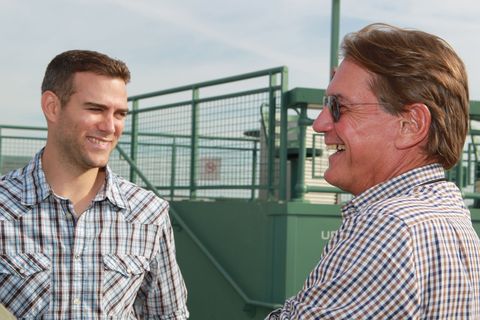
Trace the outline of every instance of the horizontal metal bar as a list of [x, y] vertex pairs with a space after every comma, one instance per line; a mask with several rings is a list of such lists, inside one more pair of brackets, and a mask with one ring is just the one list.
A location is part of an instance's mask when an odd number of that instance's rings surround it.
[[197, 89], [216, 85], [239, 81], [246, 80], [263, 76], [267, 76], [271, 74], [283, 73], [287, 68], [284, 66], [248, 73], [240, 75], [227, 77], [214, 80], [197, 83], [164, 90], [156, 91], [144, 94], [136, 95], [132, 96], [127, 99], [130, 101], [144, 99], [164, 95]]
[[9, 129], [26, 130], [35, 130], [46, 131], [47, 129], [46, 127], [28, 126], [22, 126], [4, 125], [0, 125], [0, 129]]
[[[229, 137], [213, 136], [199, 135], [198, 137], [199, 139], [210, 140], [232, 141], [249, 142], [255, 142], [259, 140], [258, 138], [254, 137]], [[183, 135], [176, 134], [160, 133], [158, 133], [138, 132], [138, 136], [154, 137], [173, 138], [177, 138], [190, 139], [191, 135], [187, 134]], [[132, 133], [129, 131], [125, 131], [123, 136], [127, 135], [129, 135]]]
[[[266, 185], [218, 185], [206, 186], [198, 185], [197, 184], [196, 189], [203, 190], [221, 190], [230, 189], [228, 190], [235, 189], [245, 189], [247, 190], [252, 189], [266, 189], [269, 187]], [[175, 189], [178, 190], [188, 190], [192, 187], [190, 185], [178, 186], [180, 185], [175, 185]], [[161, 190], [170, 190], [172, 186], [155, 186], [156, 189]]]
[[[257, 153], [260, 149], [259, 148], [237, 147], [212, 146], [200, 146], [199, 149], [206, 150], [204, 149], [213, 150], [226, 150], [241, 151], [250, 152], [257, 151]], [[176, 148], [189, 149], [192, 147], [190, 145], [176, 144], [172, 144], [150, 143], [144, 143], [140, 142], [136, 145], [141, 146], [159, 147], [166, 148], [172, 148], [174, 145]], [[125, 145], [131, 143], [126, 142], [122, 142], [119, 144]], [[139, 154], [142, 154], [141, 150], [138, 150]]]
[[318, 186], [306, 185], [305, 188], [306, 188], [306, 192], [314, 192], [333, 193], [348, 193], [336, 187], [330, 187]]
[[0, 136], [1, 139], [14, 139], [19, 140], [17, 139], [24, 140], [34, 140], [45, 141], [46, 139], [46, 137], [42, 138], [43, 137], [38, 137], [20, 136], [13, 136], [4, 135]]
[[214, 96], [202, 98], [198, 98], [193, 100], [191, 99], [178, 102], [159, 105], [147, 107], [135, 110], [136, 111], [130, 110], [129, 113], [130, 114], [134, 112], [137, 113], [141, 113], [160, 110], [167, 109], [184, 106], [191, 106], [192, 102], [199, 103], [204, 103], [214, 101], [223, 100], [240, 97], [269, 92], [271, 90], [280, 90], [280, 86], [275, 86], [271, 87], [267, 87], [258, 89], [250, 90], [228, 94]]
[[470, 192], [462, 192], [462, 195], [464, 199], [480, 199], [480, 193]]

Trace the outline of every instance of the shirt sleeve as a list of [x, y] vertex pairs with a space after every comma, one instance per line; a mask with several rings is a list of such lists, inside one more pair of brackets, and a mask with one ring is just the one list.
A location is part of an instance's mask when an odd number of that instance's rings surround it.
[[173, 232], [168, 214], [165, 214], [164, 228], [160, 237], [159, 250], [158, 254], [154, 257], [150, 265], [150, 271], [146, 275], [141, 288], [138, 294], [134, 304], [136, 316], [141, 319], [160, 319], [179, 320], [188, 319], [189, 315], [186, 304], [187, 296], [187, 290], [180, 270], [176, 260], [176, 255]]
[[308, 277], [302, 290], [295, 296], [287, 300], [282, 308], [271, 313], [266, 319], [388, 319], [410, 319], [417, 318], [419, 310], [413, 258], [410, 237], [408, 230], [400, 220], [392, 216], [379, 214], [358, 217], [344, 223], [326, 247], [318, 264]]

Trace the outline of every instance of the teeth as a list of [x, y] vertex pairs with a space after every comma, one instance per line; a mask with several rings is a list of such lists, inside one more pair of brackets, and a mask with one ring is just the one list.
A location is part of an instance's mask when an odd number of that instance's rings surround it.
[[326, 146], [328, 151], [342, 151], [346, 150], [345, 145], [341, 145], [338, 144], [334, 145], [328, 145]]
[[89, 140], [94, 143], [97, 144], [101, 145], [105, 145], [108, 143], [105, 141], [103, 141], [99, 139], [94, 138], [90, 138]]

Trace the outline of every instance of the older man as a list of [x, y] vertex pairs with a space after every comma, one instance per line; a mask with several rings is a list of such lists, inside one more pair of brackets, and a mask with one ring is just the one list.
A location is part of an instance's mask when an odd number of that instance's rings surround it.
[[314, 131], [324, 133], [325, 143], [332, 152], [329, 158], [329, 166], [324, 175], [328, 182], [354, 195], [353, 199], [342, 208], [343, 223], [326, 247], [319, 262], [298, 294], [287, 300], [282, 308], [271, 313], [269, 319], [480, 319], [480, 241], [472, 226], [470, 214], [457, 187], [445, 179], [445, 171], [455, 165], [461, 155], [468, 128], [468, 111], [469, 103], [467, 77], [464, 65], [452, 48], [440, 38], [421, 31], [402, 29], [383, 24], [374, 24], [346, 36], [342, 44], [343, 60], [327, 88], [323, 110], [313, 124]]

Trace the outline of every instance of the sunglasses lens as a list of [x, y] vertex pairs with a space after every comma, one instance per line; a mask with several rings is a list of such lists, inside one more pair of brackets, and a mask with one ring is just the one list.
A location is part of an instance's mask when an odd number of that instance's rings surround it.
[[331, 108], [334, 121], [334, 122], [338, 122], [340, 117], [340, 107], [337, 99], [335, 98], [337, 97], [332, 97], [331, 102]]
[[325, 97], [324, 98], [324, 106], [328, 107], [329, 108], [333, 118], [334, 122], [338, 122], [340, 117], [340, 109], [338, 101], [336, 97], [334, 96], [327, 96]]

